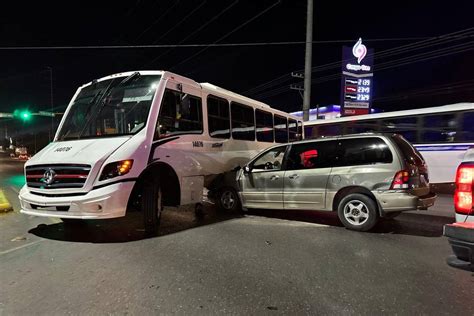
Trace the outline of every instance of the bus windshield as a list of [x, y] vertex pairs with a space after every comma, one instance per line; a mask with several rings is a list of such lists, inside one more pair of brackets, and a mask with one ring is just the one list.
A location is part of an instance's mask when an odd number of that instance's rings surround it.
[[109, 137], [135, 134], [145, 127], [150, 109], [156, 89], [160, 80], [160, 76], [152, 75], [141, 76], [138, 72], [126, 77], [120, 77], [93, 83], [86, 87], [82, 88], [72, 103], [71, 107], [58, 134], [58, 141], [77, 139]]

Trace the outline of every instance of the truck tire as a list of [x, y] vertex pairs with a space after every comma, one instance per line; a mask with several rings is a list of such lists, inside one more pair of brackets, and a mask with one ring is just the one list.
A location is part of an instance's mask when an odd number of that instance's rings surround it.
[[346, 196], [341, 200], [338, 206], [338, 216], [339, 218], [346, 228], [358, 231], [367, 231], [373, 228], [377, 223], [379, 218], [376, 204], [374, 200], [367, 196], [362, 194], [354, 193]]
[[151, 236], [156, 236], [158, 233], [161, 216], [163, 209], [163, 195], [161, 185], [159, 181], [153, 180], [145, 181], [143, 188], [142, 201], [142, 206], [144, 222], [144, 227], [146, 235]]

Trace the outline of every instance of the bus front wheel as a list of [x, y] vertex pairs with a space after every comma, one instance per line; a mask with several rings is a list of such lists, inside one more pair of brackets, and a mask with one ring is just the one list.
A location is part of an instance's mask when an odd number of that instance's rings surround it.
[[153, 181], [145, 181], [143, 189], [142, 200], [142, 207], [143, 211], [144, 225], [145, 233], [150, 236], [154, 236], [158, 234], [158, 230], [163, 209], [163, 195], [161, 185], [159, 182], [151, 180]]

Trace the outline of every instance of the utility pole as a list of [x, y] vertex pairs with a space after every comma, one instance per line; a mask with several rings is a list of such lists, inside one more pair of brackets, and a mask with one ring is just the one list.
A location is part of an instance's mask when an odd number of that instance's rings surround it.
[[313, 0], [308, 0], [307, 5], [307, 14], [306, 37], [305, 60], [304, 88], [303, 113], [303, 120], [308, 122], [309, 118], [309, 114], [311, 94], [311, 79], [312, 57], [312, 49], [313, 17]]
[[[50, 74], [50, 99], [51, 113], [54, 113], [54, 108], [53, 89], [53, 71], [52, 67], [47, 66], [48, 69]], [[51, 129], [49, 137], [49, 141], [53, 141], [52, 140], [54, 133], [54, 118], [55, 117], [51, 116]]]

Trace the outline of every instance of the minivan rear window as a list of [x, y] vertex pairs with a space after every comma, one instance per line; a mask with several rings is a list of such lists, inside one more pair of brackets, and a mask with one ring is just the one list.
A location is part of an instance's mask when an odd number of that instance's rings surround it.
[[390, 163], [394, 160], [390, 149], [386, 143], [381, 138], [371, 137], [366, 138], [359, 138], [339, 140], [339, 166], [345, 166], [364, 165], [380, 163]]
[[410, 163], [418, 166], [426, 164], [422, 156], [414, 146], [410, 143], [402, 136], [398, 134], [393, 134], [392, 139], [398, 147], [400, 150], [404, 158]]

